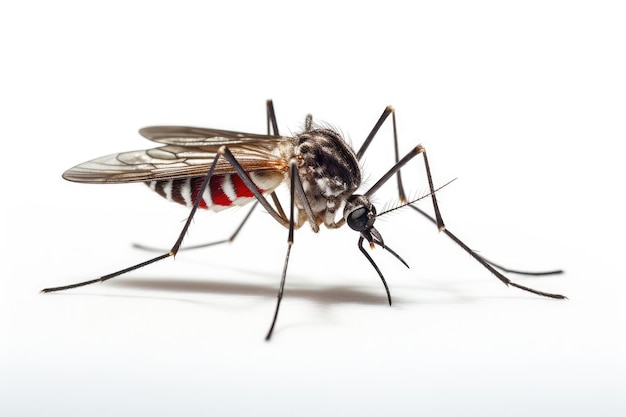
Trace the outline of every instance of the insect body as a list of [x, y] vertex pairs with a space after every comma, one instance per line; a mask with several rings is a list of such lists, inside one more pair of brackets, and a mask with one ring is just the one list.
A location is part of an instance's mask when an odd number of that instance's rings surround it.
[[[167, 199], [190, 207], [190, 214], [174, 246], [167, 252], [143, 262], [93, 280], [42, 290], [46, 292], [63, 290], [104, 281], [175, 255], [180, 249], [183, 239], [198, 208], [218, 211], [236, 205], [240, 206], [253, 202], [260, 203], [273, 218], [288, 229], [288, 243], [274, 317], [266, 337], [270, 339], [276, 322], [285, 284], [289, 256], [293, 242], [293, 231], [307, 222], [316, 233], [322, 224], [331, 229], [346, 225], [359, 233], [358, 247], [376, 271], [384, 285], [389, 303], [391, 298], [384, 276], [362, 244], [367, 241], [370, 247], [380, 246], [406, 265], [405, 261], [387, 245], [374, 225], [375, 219], [386, 212], [378, 214], [370, 198], [393, 176], [397, 176], [399, 196], [403, 207], [410, 207], [428, 219], [504, 283], [540, 295], [555, 298], [565, 298], [561, 295], [538, 291], [512, 282], [493, 267], [512, 272], [496, 265], [479, 256], [445, 227], [437, 202], [430, 168], [424, 148], [419, 144], [402, 158], [398, 158], [398, 147], [394, 109], [387, 107], [360, 149], [356, 153], [334, 129], [314, 125], [311, 116], [307, 117], [304, 131], [292, 137], [279, 135], [272, 101], [267, 101], [268, 135], [262, 135], [192, 127], [168, 126], [149, 127], [139, 130], [143, 136], [162, 145], [157, 148], [114, 154], [83, 163], [65, 172], [63, 176], [67, 180], [88, 183], [113, 183], [142, 182]], [[390, 114], [393, 120], [396, 162], [373, 186], [361, 194], [355, 194], [361, 184], [360, 160], [381, 126]], [[434, 208], [434, 218], [405, 198], [400, 172], [403, 167], [417, 155], [422, 155], [430, 191], [426, 197], [430, 197]], [[290, 189], [289, 214], [285, 213], [274, 190], [285, 182]], [[233, 240], [256, 206], [256, 203], [230, 239], [212, 244]], [[558, 273], [562, 271], [549, 271], [535, 274]]]

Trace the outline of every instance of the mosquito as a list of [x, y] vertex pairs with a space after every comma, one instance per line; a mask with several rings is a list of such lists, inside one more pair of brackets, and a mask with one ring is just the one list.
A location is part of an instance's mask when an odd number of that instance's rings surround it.
[[[77, 165], [63, 173], [63, 179], [81, 183], [120, 183], [143, 182], [167, 200], [186, 205], [191, 211], [172, 249], [155, 257], [98, 278], [67, 285], [42, 289], [45, 293], [70, 289], [108, 280], [176, 255], [198, 209], [220, 210], [255, 202], [230, 238], [203, 245], [190, 246], [185, 249], [209, 246], [233, 241], [258, 205], [262, 206], [272, 218], [288, 230], [287, 245], [274, 314], [265, 340], [271, 339], [276, 324], [285, 286], [290, 253], [294, 242], [294, 230], [308, 223], [314, 232], [319, 232], [321, 224], [332, 230], [347, 225], [358, 233], [357, 246], [381, 279], [391, 306], [391, 297], [388, 285], [381, 271], [364, 246], [366, 240], [371, 250], [379, 246], [408, 267], [407, 263], [388, 245], [374, 225], [376, 218], [398, 208], [409, 207], [424, 216], [503, 283], [540, 296], [564, 300], [563, 295], [540, 291], [515, 283], [498, 271], [530, 275], [559, 274], [561, 270], [533, 272], [511, 270], [491, 262], [475, 252], [446, 228], [437, 202], [435, 189], [425, 148], [418, 144], [400, 159], [395, 111], [391, 106], [386, 107], [361, 147], [355, 152], [336, 129], [314, 123], [311, 115], [307, 115], [303, 131], [293, 136], [280, 135], [272, 99], [266, 102], [267, 135], [183, 126], [156, 126], [143, 128], [139, 132], [143, 137], [162, 145], [157, 148], [112, 154]], [[359, 163], [381, 127], [390, 116], [392, 121], [395, 163], [378, 181], [362, 194], [356, 194], [363, 180]], [[422, 155], [429, 191], [427, 195], [414, 200], [407, 200], [401, 176], [401, 169], [418, 155]], [[400, 205], [379, 214], [372, 202], [373, 195], [395, 175]], [[284, 183], [289, 189], [288, 216], [284, 211], [275, 190]], [[434, 217], [415, 205], [418, 200], [428, 197], [432, 200]]]

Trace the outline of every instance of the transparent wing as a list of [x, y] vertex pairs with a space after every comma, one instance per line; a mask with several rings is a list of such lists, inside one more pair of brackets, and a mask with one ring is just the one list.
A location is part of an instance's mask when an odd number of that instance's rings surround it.
[[[210, 129], [185, 127], [148, 127], [139, 132], [148, 139], [169, 145], [151, 149], [126, 152], [101, 157], [78, 165], [66, 171], [63, 176], [66, 180], [85, 183], [119, 183], [190, 177], [206, 175], [217, 154], [218, 149], [223, 145], [227, 146], [244, 169], [248, 171], [287, 171], [288, 163], [279, 150], [281, 145], [290, 144], [291, 139], [285, 137], [250, 134]], [[220, 157], [215, 173], [232, 173], [235, 169], [224, 159]]]
[[274, 142], [284, 140], [283, 137], [215, 129], [183, 126], [153, 126], [140, 129], [139, 133], [146, 138], [155, 142], [170, 145], [188, 146], [223, 145], [240, 144], [238, 143]]

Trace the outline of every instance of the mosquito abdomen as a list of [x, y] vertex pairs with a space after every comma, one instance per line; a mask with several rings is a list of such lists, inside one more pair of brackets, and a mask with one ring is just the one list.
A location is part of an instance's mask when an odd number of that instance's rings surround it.
[[[243, 206], [255, 200], [254, 194], [246, 185], [237, 173], [228, 174], [212, 175], [209, 184], [202, 194], [198, 207], [215, 211], [219, 211], [234, 206]], [[153, 181], [145, 182], [151, 189], [168, 200], [191, 207], [198, 198], [203, 183], [206, 177], [202, 176]], [[282, 175], [266, 175], [268, 173], [250, 172], [249, 175], [261, 193], [270, 192], [279, 185], [282, 180]]]

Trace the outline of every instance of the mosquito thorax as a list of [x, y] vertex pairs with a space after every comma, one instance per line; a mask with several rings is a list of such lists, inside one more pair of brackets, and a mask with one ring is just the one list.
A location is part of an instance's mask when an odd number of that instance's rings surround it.
[[[299, 175], [309, 203], [318, 225], [322, 223], [329, 227], [337, 227], [335, 220], [335, 211], [341, 207], [342, 202], [347, 200], [359, 186], [361, 182], [361, 174], [357, 158], [354, 152], [337, 131], [327, 128], [313, 128], [297, 135], [295, 139], [294, 155], [298, 160]], [[301, 203], [297, 201], [298, 207], [302, 210]]]

